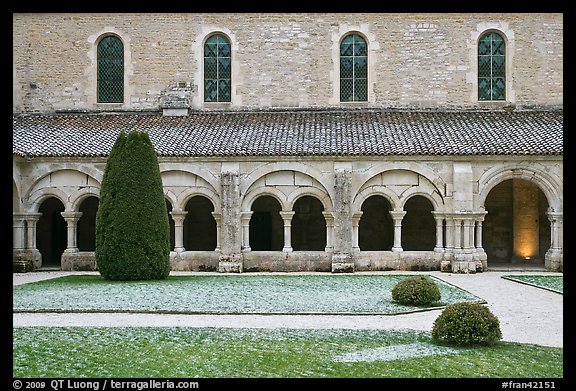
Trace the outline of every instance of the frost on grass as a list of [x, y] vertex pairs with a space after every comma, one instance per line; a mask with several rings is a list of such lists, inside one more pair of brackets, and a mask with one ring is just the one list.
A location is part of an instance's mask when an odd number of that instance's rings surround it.
[[[106, 281], [98, 276], [69, 276], [46, 281], [15, 286], [13, 292], [13, 310], [35, 311], [39, 310], [70, 311], [168, 312], [177, 313], [278, 314], [363, 314], [391, 314], [415, 311], [415, 307], [400, 305], [392, 302], [391, 291], [394, 286], [404, 275], [286, 275], [242, 275], [226, 276], [194, 276], [172, 277], [159, 281], [139, 281], [115, 282]], [[441, 291], [440, 306], [462, 301], [481, 301], [477, 296], [434, 277]]]
[[416, 342], [410, 344], [396, 345], [367, 349], [346, 354], [335, 357], [333, 361], [342, 362], [362, 362], [385, 361], [402, 360], [420, 357], [436, 355], [458, 354], [458, 350], [452, 348], [439, 346], [425, 342]]

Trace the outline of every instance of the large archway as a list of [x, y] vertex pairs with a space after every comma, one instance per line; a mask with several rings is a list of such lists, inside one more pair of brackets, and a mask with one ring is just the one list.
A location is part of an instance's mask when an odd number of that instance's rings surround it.
[[61, 214], [65, 209], [63, 203], [58, 199], [54, 197], [49, 197], [42, 202], [38, 210], [42, 214], [37, 223], [36, 228], [36, 248], [40, 251], [42, 258], [41, 268], [61, 268], [61, 257], [67, 245], [67, 226], [65, 221]]
[[483, 225], [483, 247], [487, 255], [488, 267], [511, 264], [544, 267], [545, 255], [550, 246], [551, 233], [550, 224], [546, 214], [549, 205], [545, 195], [537, 185], [527, 179], [506, 179], [494, 187], [487, 196], [484, 205], [487, 212]]

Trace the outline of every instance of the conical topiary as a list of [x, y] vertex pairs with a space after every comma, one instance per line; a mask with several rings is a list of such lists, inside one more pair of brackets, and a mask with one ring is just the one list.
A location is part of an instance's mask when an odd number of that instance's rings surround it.
[[170, 273], [169, 252], [169, 223], [157, 157], [148, 134], [143, 132], [132, 131], [127, 134], [121, 132], [118, 136], [107, 160], [101, 188], [100, 201], [96, 219], [96, 262], [98, 270], [104, 278], [112, 280], [145, 280], [166, 278]]

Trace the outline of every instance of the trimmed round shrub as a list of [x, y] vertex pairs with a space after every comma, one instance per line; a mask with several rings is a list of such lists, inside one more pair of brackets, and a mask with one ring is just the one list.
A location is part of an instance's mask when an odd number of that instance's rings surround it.
[[157, 156], [147, 133], [132, 131], [127, 134], [123, 132], [119, 134], [107, 160], [101, 187], [99, 208], [96, 217], [96, 245], [95, 252], [97, 268], [103, 277], [110, 280], [149, 280], [166, 278], [170, 271], [169, 255], [170, 251], [170, 229]]
[[403, 278], [394, 287], [392, 291], [392, 300], [400, 304], [419, 306], [430, 306], [441, 299], [441, 294], [439, 289], [435, 282], [430, 279], [428, 276], [416, 275]]
[[459, 345], [472, 345], [476, 344], [485, 345], [490, 345], [495, 343], [502, 338], [499, 320], [491, 312], [489, 308], [479, 303], [460, 302], [448, 305], [445, 308], [435, 321], [432, 330], [432, 337], [439, 341], [453, 343]]

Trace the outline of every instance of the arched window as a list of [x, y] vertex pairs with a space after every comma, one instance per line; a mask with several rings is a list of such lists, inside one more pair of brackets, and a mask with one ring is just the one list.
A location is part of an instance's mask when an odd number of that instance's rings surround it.
[[367, 101], [367, 78], [368, 74], [367, 61], [367, 43], [359, 34], [350, 34], [343, 39], [340, 45], [340, 102], [363, 101]]
[[206, 41], [204, 47], [204, 102], [230, 102], [231, 98], [231, 45], [229, 40], [222, 34], [216, 34], [209, 37]]
[[502, 36], [495, 32], [487, 32], [481, 36], [478, 42], [478, 99], [482, 101], [489, 100], [505, 100], [506, 96], [505, 69], [505, 42]]
[[100, 103], [123, 103], [124, 99], [124, 47], [122, 41], [118, 38], [114, 36], [106, 36], [98, 44], [97, 56], [98, 60], [97, 83], [97, 101]]

